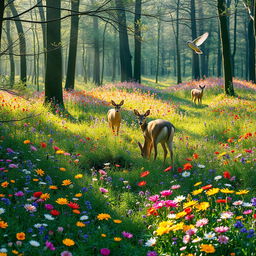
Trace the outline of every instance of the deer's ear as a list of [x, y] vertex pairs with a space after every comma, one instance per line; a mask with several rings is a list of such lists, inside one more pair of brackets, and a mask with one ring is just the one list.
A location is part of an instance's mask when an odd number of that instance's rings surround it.
[[147, 110], [145, 114], [144, 115], [145, 117], [149, 115], [150, 114], [150, 110]]
[[134, 113], [137, 117], [138, 116], [140, 115], [138, 111], [135, 109], [134, 108]]
[[124, 104], [124, 100], [122, 100], [119, 104], [119, 106], [122, 106]]
[[141, 151], [143, 150], [142, 146], [140, 142], [138, 142], [138, 145]]
[[114, 106], [116, 106], [116, 103], [112, 100], [111, 99], [111, 104]]

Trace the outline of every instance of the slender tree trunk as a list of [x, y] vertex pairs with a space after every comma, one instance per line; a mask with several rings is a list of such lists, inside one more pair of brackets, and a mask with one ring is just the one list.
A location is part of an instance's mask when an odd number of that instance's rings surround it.
[[112, 81], [115, 81], [116, 79], [116, 74], [117, 58], [117, 33], [115, 29], [114, 30], [114, 36], [113, 49], [113, 53], [112, 58], [113, 56], [112, 63]]
[[179, 12], [180, 0], [177, 1], [176, 12], [176, 19], [177, 17], [176, 26], [176, 35], [175, 39], [176, 45], [176, 50], [177, 66], [177, 84], [182, 83], [181, 72], [181, 62], [180, 57], [179, 40]]
[[[43, 41], [44, 55], [44, 65], [46, 65], [46, 53], [47, 49], [46, 32], [46, 24], [42, 23], [41, 24]], [[39, 12], [39, 13], [41, 21], [45, 21], [45, 15], [44, 8], [39, 6], [42, 6], [40, 5], [38, 6]]]
[[[19, 38], [20, 54], [20, 79], [22, 83], [26, 86], [27, 78], [27, 71], [26, 52], [26, 41], [24, 33], [22, 24], [19, 18], [20, 17], [17, 17], [15, 23]], [[13, 16], [17, 16], [18, 14], [18, 13], [12, 1], [9, 5]]]
[[101, 80], [100, 84], [103, 84], [104, 72], [105, 56], [105, 37], [107, 26], [108, 23], [105, 23], [103, 34], [102, 50], [102, 65], [101, 76]]
[[[45, 103], [58, 104], [64, 107], [63, 99], [62, 82], [62, 72], [61, 35], [61, 20], [56, 21], [47, 23], [47, 48], [48, 52], [47, 53], [46, 64], [45, 87]], [[46, 5], [54, 8], [47, 8], [47, 20], [60, 19], [61, 15], [61, 0], [46, 0]]]
[[134, 57], [134, 80], [139, 83], [141, 83], [141, 0], [136, 0], [135, 3], [135, 10], [134, 29], [135, 30], [134, 37], [135, 44]]
[[[256, 82], [255, 75], [255, 44], [254, 27], [254, 21], [251, 19], [249, 19], [248, 28], [248, 42], [249, 66], [248, 68], [249, 72], [249, 80], [255, 83]], [[255, 0], [251, 0], [251, 8], [252, 15], [254, 15], [253, 10], [254, 12], [254, 6]]]
[[236, 51], [237, 35], [237, 10], [238, 0], [235, 0], [235, 7], [234, 22], [234, 31], [233, 46], [232, 59], [232, 68], [233, 76], [235, 76], [235, 59]]
[[222, 71], [221, 73], [222, 67], [222, 59], [221, 46], [221, 42], [220, 29], [220, 25], [218, 25], [218, 46], [217, 61], [217, 77], [221, 77]]
[[127, 81], [131, 81], [132, 79], [132, 66], [131, 61], [132, 57], [130, 52], [128, 36], [127, 30], [126, 17], [124, 2], [124, 0], [116, 0], [116, 6], [118, 10], [117, 13], [118, 18], [119, 38], [120, 61], [121, 67], [121, 80], [122, 82]]
[[85, 46], [85, 37], [83, 36], [82, 52], [82, 61], [83, 69], [84, 79], [84, 83], [87, 83], [88, 82], [88, 78], [87, 63], [87, 54]]
[[9, 52], [10, 68], [10, 76], [9, 83], [11, 87], [14, 85], [15, 81], [15, 66], [13, 52], [13, 48], [12, 44], [13, 44], [12, 40], [11, 35], [10, 20], [7, 20], [6, 23], [6, 31], [8, 44]]
[[99, 32], [98, 23], [98, 19], [97, 17], [93, 17], [93, 21], [94, 35], [94, 57], [93, 74], [93, 81], [96, 85], [100, 85], [100, 57], [99, 40]]
[[4, 12], [5, 0], [1, 0], [3, 1], [0, 1], [0, 50], [1, 48], [1, 44], [2, 34], [2, 30], [3, 18]]
[[[78, 32], [79, 24], [79, 16], [76, 15], [71, 17], [71, 25], [70, 38], [69, 49], [68, 62], [67, 73], [66, 77], [65, 90], [74, 90], [75, 80], [76, 63], [77, 51]], [[71, 9], [74, 13], [79, 11], [79, 8], [80, 0], [72, 0], [71, 3]]]
[[[191, 25], [192, 37], [194, 40], [197, 36], [196, 19], [196, 13], [195, 0], [191, 0], [190, 2], [191, 4], [191, 8], [190, 12], [191, 16]], [[192, 78], [198, 80], [200, 79], [200, 73], [199, 62], [199, 58], [198, 54], [196, 54], [193, 50], [192, 63]]]
[[228, 26], [228, 22], [226, 14], [226, 9], [225, 0], [218, 0], [218, 10], [220, 25], [220, 29], [222, 46], [223, 66], [224, 71], [225, 87], [225, 93], [228, 95], [234, 95], [233, 81], [232, 72], [231, 53]]
[[160, 52], [160, 43], [161, 27], [161, 23], [159, 19], [158, 23], [157, 36], [157, 54], [156, 58], [157, 56], [156, 63], [156, 77], [155, 82], [158, 83], [159, 70], [159, 66]]

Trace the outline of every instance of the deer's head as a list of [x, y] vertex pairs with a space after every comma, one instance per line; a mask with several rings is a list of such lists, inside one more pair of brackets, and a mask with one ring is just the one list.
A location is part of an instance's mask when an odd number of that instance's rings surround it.
[[112, 100], [111, 99], [111, 104], [115, 107], [115, 111], [118, 112], [120, 111], [121, 107], [124, 103], [124, 100], [123, 100], [118, 104], [117, 104]]
[[141, 115], [138, 111], [139, 110], [134, 109], [134, 113], [137, 117], [139, 125], [142, 126], [146, 121], [146, 117], [150, 114], [150, 110], [148, 110], [145, 112], [146, 113]]
[[199, 85], [200, 89], [203, 91], [205, 87], [205, 85], [203, 86]]

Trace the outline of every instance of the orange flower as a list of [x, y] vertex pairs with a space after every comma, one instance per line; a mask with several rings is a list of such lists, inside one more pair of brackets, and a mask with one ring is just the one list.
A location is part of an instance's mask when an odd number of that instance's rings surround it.
[[24, 232], [19, 232], [21, 233], [17, 233], [16, 236], [17, 240], [25, 240], [25, 236], [26, 237]]
[[198, 159], [199, 157], [199, 155], [195, 153], [194, 152], [193, 157], [194, 159]]
[[0, 228], [4, 229], [8, 227], [8, 223], [3, 221], [0, 221]]
[[62, 181], [62, 186], [67, 186], [72, 184], [71, 180], [67, 179]]
[[142, 172], [140, 175], [140, 177], [145, 177], [149, 175], [151, 173], [149, 171], [144, 171], [146, 172]]
[[54, 185], [50, 185], [49, 188], [53, 190], [57, 190], [58, 188], [58, 187]]
[[62, 241], [64, 245], [68, 246], [72, 246], [76, 244], [75, 243], [72, 239], [67, 238]]
[[192, 169], [192, 165], [189, 163], [187, 163], [183, 165], [183, 170], [191, 170]]
[[37, 169], [34, 171], [38, 174], [36, 175], [42, 176], [46, 173], [41, 169]]
[[22, 143], [26, 144], [30, 144], [32, 142], [29, 140], [24, 140], [24, 142]]
[[85, 227], [87, 225], [83, 223], [84, 222], [79, 221], [77, 223], [76, 221], [76, 226], [79, 227]]
[[61, 171], [66, 171], [66, 168], [62, 167], [58, 169]]
[[45, 193], [41, 195], [40, 198], [46, 201], [46, 200], [50, 198], [50, 194], [49, 193]]
[[144, 186], [148, 183], [146, 181], [142, 181], [137, 184], [139, 186]]
[[6, 182], [2, 182], [1, 185], [4, 189], [5, 188], [9, 185], [9, 182], [5, 181]]

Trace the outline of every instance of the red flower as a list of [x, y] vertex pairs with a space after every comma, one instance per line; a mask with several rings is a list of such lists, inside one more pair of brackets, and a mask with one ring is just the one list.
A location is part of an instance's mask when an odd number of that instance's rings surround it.
[[171, 170], [172, 168], [172, 166], [167, 167], [164, 171], [165, 172], [167, 172]]
[[227, 171], [226, 171], [224, 172], [223, 173], [223, 177], [229, 179], [231, 178], [231, 174]]
[[183, 170], [191, 170], [192, 166], [190, 163], [187, 163], [183, 165]]
[[117, 164], [114, 165], [117, 167], [121, 167], [121, 165]]
[[256, 214], [255, 215], [254, 213], [253, 218], [256, 219]]
[[48, 145], [44, 142], [42, 142], [40, 143], [42, 148], [46, 148], [47, 146]]
[[152, 207], [148, 209], [147, 212], [147, 216], [154, 215], [155, 216], [159, 215], [156, 209]]
[[40, 192], [34, 192], [33, 195], [34, 197], [38, 198], [44, 193]]
[[205, 190], [211, 189], [213, 187], [210, 183], [209, 185], [203, 186], [202, 189]]
[[218, 199], [217, 198], [216, 203], [227, 203], [227, 199]]
[[218, 155], [220, 153], [218, 152], [214, 152], [214, 154]]
[[186, 158], [187, 161], [192, 161], [192, 158]]
[[53, 146], [53, 149], [56, 151], [60, 149], [59, 147], [55, 146]]
[[180, 167], [176, 170], [180, 173], [182, 172], [182, 168]]
[[151, 173], [149, 171], [144, 171], [146, 172], [142, 172], [140, 175], [140, 177], [145, 177], [149, 175]]
[[193, 157], [194, 159], [198, 159], [199, 157], [199, 155], [195, 153], [194, 152]]
[[188, 214], [190, 214], [192, 212], [192, 208], [190, 207], [187, 208], [183, 210]]
[[75, 209], [79, 209], [80, 207], [77, 203], [71, 202], [68, 204], [67, 204], [70, 208]]
[[147, 182], [146, 181], [142, 181], [137, 184], [139, 186], [143, 186], [147, 184]]
[[50, 213], [51, 214], [54, 216], [56, 216], [60, 215], [60, 212], [57, 210], [51, 210]]

